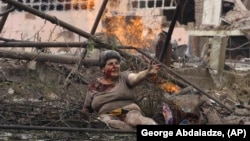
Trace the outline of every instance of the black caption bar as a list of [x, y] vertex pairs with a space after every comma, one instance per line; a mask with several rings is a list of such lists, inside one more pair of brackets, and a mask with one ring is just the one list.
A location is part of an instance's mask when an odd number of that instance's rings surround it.
[[144, 141], [147, 139], [153, 139], [159, 141], [172, 141], [180, 139], [188, 139], [186, 138], [195, 139], [216, 139], [212, 141], [214, 141], [218, 140], [219, 141], [250, 141], [250, 125], [138, 125], [137, 128], [137, 141]]

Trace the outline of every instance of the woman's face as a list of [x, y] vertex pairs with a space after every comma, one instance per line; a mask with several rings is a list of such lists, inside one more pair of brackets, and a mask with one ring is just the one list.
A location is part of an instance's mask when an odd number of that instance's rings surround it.
[[106, 63], [106, 64], [102, 70], [105, 76], [108, 77], [114, 78], [118, 76], [120, 72], [120, 62], [116, 59], [109, 59]]

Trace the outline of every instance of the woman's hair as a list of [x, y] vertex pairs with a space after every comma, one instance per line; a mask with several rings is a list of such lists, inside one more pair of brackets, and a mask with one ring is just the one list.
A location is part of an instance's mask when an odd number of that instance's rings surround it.
[[120, 54], [116, 51], [112, 50], [105, 50], [104, 52], [103, 50], [100, 54], [99, 59], [99, 67], [102, 68], [106, 65], [106, 62], [110, 59], [116, 59], [120, 62], [121, 62], [121, 58]]

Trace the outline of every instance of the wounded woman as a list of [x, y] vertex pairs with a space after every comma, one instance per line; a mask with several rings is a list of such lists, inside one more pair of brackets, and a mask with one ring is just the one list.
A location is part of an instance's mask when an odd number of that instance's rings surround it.
[[101, 52], [99, 59], [99, 67], [103, 74], [104, 75], [99, 77], [89, 84], [87, 92], [82, 110], [82, 113], [90, 113], [94, 112], [98, 113], [98, 118], [104, 122], [108, 125], [113, 128], [122, 129], [134, 129], [138, 125], [153, 125], [157, 124], [153, 119], [145, 116], [143, 114], [140, 107], [136, 104], [135, 99], [135, 94], [133, 88], [142, 82], [146, 78], [150, 75], [158, 73], [160, 65], [150, 63], [149, 67], [145, 70], [135, 73], [131, 71], [127, 71], [121, 72], [120, 69], [121, 58], [120, 54], [116, 51], [112, 50], [106, 50]]

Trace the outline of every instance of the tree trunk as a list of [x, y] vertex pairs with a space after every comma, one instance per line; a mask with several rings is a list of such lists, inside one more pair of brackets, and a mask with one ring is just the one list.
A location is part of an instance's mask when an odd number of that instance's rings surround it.
[[[27, 52], [23, 51], [17, 51], [2, 49], [0, 49], [0, 57], [5, 58], [17, 59], [22, 60], [30, 60], [37, 61], [50, 62], [66, 64], [72, 64], [76, 63], [80, 61], [80, 57], [76, 56], [62, 55], [57, 55], [42, 53]], [[85, 66], [97, 66], [98, 64], [98, 59], [84, 59], [83, 64]]]

